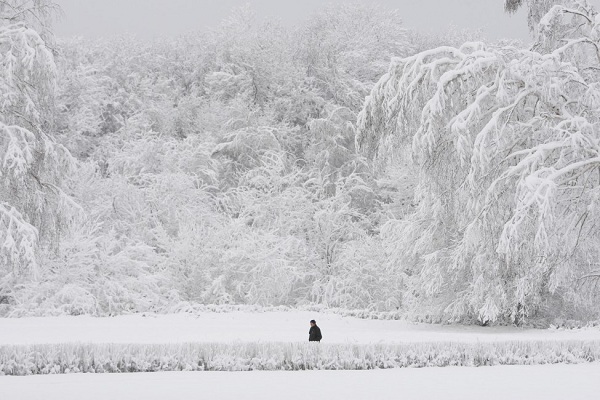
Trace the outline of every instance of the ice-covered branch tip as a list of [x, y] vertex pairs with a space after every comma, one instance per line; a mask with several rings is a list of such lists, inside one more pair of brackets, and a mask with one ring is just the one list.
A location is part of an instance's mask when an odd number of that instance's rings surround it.
[[514, 13], [524, 4], [524, 0], [505, 0], [504, 6], [506, 11], [510, 13]]

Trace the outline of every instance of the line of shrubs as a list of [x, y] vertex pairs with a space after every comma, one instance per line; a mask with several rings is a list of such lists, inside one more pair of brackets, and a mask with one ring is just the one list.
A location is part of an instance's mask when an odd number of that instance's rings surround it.
[[160, 344], [107, 344], [79, 343], [0, 346], [0, 375], [23, 375], [73, 373], [113, 373], [167, 371], [239, 371], [262, 370], [361, 370], [387, 368], [415, 367], [521, 365], [560, 363], [578, 363], [600, 361], [600, 341], [586, 342], [582, 341], [546, 342], [454, 343], [442, 343], [378, 344], [371, 345], [296, 343], [238, 343], [230, 344], [208, 343]]

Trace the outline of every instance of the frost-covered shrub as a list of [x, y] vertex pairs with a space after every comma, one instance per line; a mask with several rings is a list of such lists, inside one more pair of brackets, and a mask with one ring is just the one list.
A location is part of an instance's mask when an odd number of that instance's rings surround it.
[[397, 345], [369, 345], [297, 343], [245, 343], [231, 344], [195, 343], [160, 345], [126, 344], [69, 344], [18, 346], [0, 346], [0, 375], [25, 375], [67, 373], [107, 373], [177, 371], [327, 370], [361, 370], [391, 368], [418, 367], [524, 365], [596, 362], [600, 360], [600, 344], [596, 342], [546, 342], [509, 342], [469, 344], [465, 343], [417, 343]]
[[162, 310], [180, 301], [178, 297], [172, 295], [173, 286], [160, 271], [161, 258], [151, 247], [133, 240], [119, 240], [113, 231], [103, 235], [98, 235], [99, 227], [84, 225], [75, 231], [73, 236], [62, 242], [61, 258], [57, 258], [51, 254], [46, 255], [40, 275], [42, 279], [21, 284], [14, 296], [12, 309], [8, 315], [13, 317], [55, 315], [85, 315], [105, 316], [125, 313]]

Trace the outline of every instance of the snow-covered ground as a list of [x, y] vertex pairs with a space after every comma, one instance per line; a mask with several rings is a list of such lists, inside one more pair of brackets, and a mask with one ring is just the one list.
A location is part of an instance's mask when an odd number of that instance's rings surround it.
[[179, 400], [196, 399], [275, 399], [279, 400], [312, 399], [382, 399], [505, 400], [534, 399], [555, 400], [589, 400], [598, 398], [600, 391], [600, 363], [572, 365], [502, 366], [476, 368], [460, 367], [358, 371], [239, 372], [170, 372], [127, 374], [81, 374], [14, 377], [10, 376], [0, 377], [0, 399], [21, 400], [107, 400], [134, 399], [153, 400], [175, 399]]
[[[93, 374], [89, 373], [33, 376], [0, 376], [0, 400], [143, 399], [196, 399], [200, 398], [223, 399], [304, 399], [313, 397], [331, 399], [487, 399], [595, 399], [600, 391], [600, 363], [485, 367], [401, 368], [388, 370], [352, 371], [326, 371], [174, 372]], [[253, 313], [245, 312], [160, 315], [134, 315], [109, 318], [74, 317], [0, 319], [0, 345], [82, 342], [101, 343], [170, 343], [193, 342], [245, 343], [256, 342], [303, 342], [307, 340], [308, 320], [317, 319], [327, 343], [359, 343], [475, 342], [600, 340], [599, 327], [576, 330], [537, 330], [508, 327], [442, 326], [390, 320], [367, 320], [333, 314], [295, 311]]]
[[323, 332], [324, 343], [389, 343], [450, 341], [455, 342], [471, 342], [549, 340], [600, 340], [600, 327], [574, 330], [545, 329], [541, 330], [509, 327], [449, 326], [418, 324], [394, 320], [368, 320], [331, 314], [295, 311], [254, 313], [243, 312], [159, 315], [133, 315], [108, 318], [76, 317], [23, 318], [15, 319], [0, 319], [0, 345], [11, 344], [30, 344], [76, 342], [115, 343], [235, 342], [296, 342], [308, 340], [309, 319], [316, 319]]

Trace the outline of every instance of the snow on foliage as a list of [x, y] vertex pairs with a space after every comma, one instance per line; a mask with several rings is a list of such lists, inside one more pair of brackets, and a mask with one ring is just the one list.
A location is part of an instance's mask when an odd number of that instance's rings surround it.
[[[569, 315], [592, 301], [598, 281], [598, 215], [598, 33], [595, 13], [585, 1], [527, 2], [536, 25], [536, 43], [531, 49], [466, 42], [478, 34], [453, 31], [441, 38], [405, 31], [397, 13], [371, 6], [329, 7], [294, 29], [258, 19], [248, 7], [237, 10], [215, 30], [146, 42], [130, 37], [52, 42], [48, 21], [54, 8], [45, 0], [0, 1], [0, 92], [0, 161], [0, 314], [13, 316], [77, 314], [110, 315], [133, 312], [181, 310], [194, 304], [339, 307], [368, 313], [414, 311], [421, 320], [440, 320], [523, 322], [523, 317]], [[399, 57], [377, 85], [392, 56]], [[526, 2], [508, 2], [510, 11]], [[363, 99], [370, 96], [356, 123]]]
[[57, 137], [80, 161], [76, 170], [62, 175], [71, 179], [71, 194], [86, 213], [82, 221], [61, 239], [61, 252], [41, 251], [41, 278], [20, 285], [5, 313], [12, 316], [75, 314], [110, 315], [121, 313], [180, 309], [187, 304], [258, 304], [267, 306], [313, 304], [377, 311], [398, 310], [398, 275], [392, 269], [383, 274], [382, 253], [377, 230], [383, 215], [378, 186], [367, 159], [357, 154], [354, 144], [356, 114], [364, 96], [387, 66], [391, 54], [408, 54], [411, 46], [398, 18], [376, 7], [355, 6], [338, 10], [333, 8], [297, 29], [288, 29], [270, 21], [259, 22], [248, 7], [237, 10], [217, 30], [147, 43], [129, 37], [96, 41], [70, 40], [57, 43], [58, 83], [55, 118]]
[[594, 305], [596, 293], [582, 285], [579, 278], [597, 268], [599, 231], [598, 197], [600, 193], [599, 90], [599, 59], [595, 50], [598, 35], [595, 10], [575, 1], [571, 7], [556, 6], [542, 19], [536, 43], [531, 51], [510, 46], [500, 47], [477, 43], [467, 43], [458, 48], [440, 47], [407, 58], [394, 60], [389, 71], [374, 88], [359, 118], [358, 146], [367, 156], [385, 158], [391, 149], [410, 147], [420, 179], [415, 195], [419, 203], [416, 212], [405, 219], [388, 223], [384, 231], [397, 247], [398, 258], [410, 277], [406, 298], [415, 310], [427, 310], [452, 320], [519, 321], [528, 316], [559, 312], [551, 309], [563, 303]]
[[5, 299], [13, 294], [14, 285], [23, 280], [28, 280], [38, 275], [38, 252], [42, 246], [57, 250], [60, 236], [66, 231], [78, 208], [65, 193], [62, 187], [66, 177], [73, 167], [73, 160], [66, 148], [58, 144], [45, 132], [52, 127], [56, 69], [52, 54], [39, 34], [28, 26], [28, 21], [35, 20], [38, 25], [42, 23], [46, 5], [45, 1], [21, 2], [1, 1], [0, 8], [0, 91], [2, 98], [0, 105], [0, 239], [2, 243], [0, 250], [0, 295]]
[[466, 343], [417, 343], [398, 345], [377, 344], [373, 345], [292, 343], [239, 343], [235, 344], [195, 343], [146, 345], [142, 344], [94, 344], [90, 343], [7, 346], [0, 346], [0, 375], [35, 375], [69, 373], [109, 373], [181, 371], [326, 370], [363, 370], [414, 367], [525, 365], [596, 362], [600, 359], [600, 347], [597, 342], [528, 342]]

